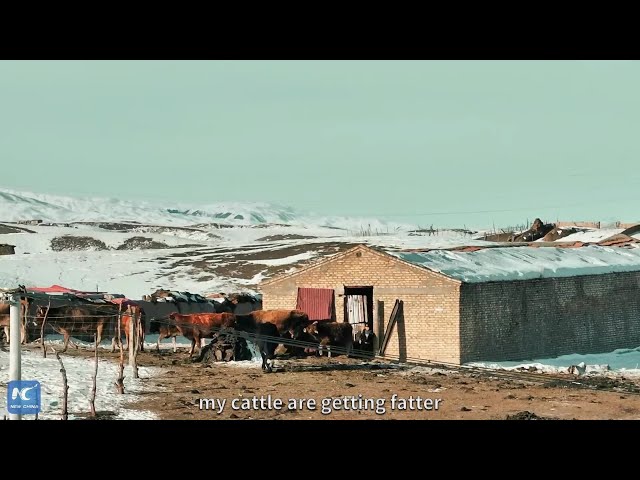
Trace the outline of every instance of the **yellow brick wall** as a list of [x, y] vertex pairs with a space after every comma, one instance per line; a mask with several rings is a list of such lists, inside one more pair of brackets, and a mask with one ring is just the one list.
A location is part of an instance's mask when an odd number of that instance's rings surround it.
[[[298, 287], [331, 288], [336, 290], [336, 321], [344, 321], [344, 304], [343, 287], [348, 286], [373, 286], [374, 310], [378, 301], [384, 302], [384, 318], [386, 326], [397, 298], [404, 301], [404, 335], [402, 325], [395, 327], [385, 354], [406, 359], [414, 358], [455, 363], [460, 362], [459, 314], [459, 283], [438, 274], [400, 262], [392, 257], [365, 249], [358, 249], [316, 267], [282, 279], [262, 287], [264, 309], [292, 309], [296, 307]], [[374, 326], [377, 318], [374, 314]]]
[[262, 304], [263, 310], [291, 309], [293, 309], [296, 307], [297, 297], [297, 290], [290, 294], [268, 294], [268, 295], [263, 292]]
[[[392, 356], [398, 356], [402, 360], [420, 359], [459, 364], [460, 362], [459, 308], [458, 300], [459, 296], [459, 287], [454, 287], [449, 294], [431, 295], [402, 295], [404, 311], [404, 343], [401, 339], [402, 327], [397, 324], [391, 335], [386, 354]], [[385, 313], [389, 316], [396, 298], [385, 301]], [[403, 342], [406, 346], [406, 350], [401, 348]]]

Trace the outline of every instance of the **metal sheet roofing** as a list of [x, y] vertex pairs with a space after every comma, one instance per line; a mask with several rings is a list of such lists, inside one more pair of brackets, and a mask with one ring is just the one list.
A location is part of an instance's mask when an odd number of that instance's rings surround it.
[[640, 248], [627, 248], [592, 246], [577, 248], [532, 248], [525, 246], [521, 247], [491, 248], [474, 251], [433, 250], [426, 252], [387, 252], [409, 263], [427, 268], [463, 282], [478, 282], [578, 276], [618, 272], [640, 271]]

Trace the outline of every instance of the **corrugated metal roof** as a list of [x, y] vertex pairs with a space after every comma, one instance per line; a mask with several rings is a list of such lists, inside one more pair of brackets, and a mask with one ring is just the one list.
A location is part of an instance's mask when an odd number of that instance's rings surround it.
[[640, 271], [640, 248], [628, 248], [593, 246], [587, 246], [578, 248], [529, 248], [525, 247], [491, 248], [471, 252], [459, 251], [435, 250], [427, 252], [389, 252], [390, 254], [410, 263], [435, 271], [464, 282], [478, 282], [563, 277], [633, 271]]

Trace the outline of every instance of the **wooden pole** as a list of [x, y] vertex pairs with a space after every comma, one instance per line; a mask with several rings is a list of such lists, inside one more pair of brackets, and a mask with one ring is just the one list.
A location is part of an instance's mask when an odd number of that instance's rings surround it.
[[28, 299], [25, 297], [23, 302], [22, 297], [20, 299], [21, 321], [21, 344], [28, 344], [28, 330], [27, 332], [28, 326], [27, 322], [28, 310]]
[[137, 354], [136, 350], [137, 345], [136, 336], [137, 331], [136, 320], [136, 313], [132, 312], [130, 316], [129, 327], [129, 343], [128, 347], [129, 351], [129, 364], [132, 369], [133, 373], [132, 374], [133, 378], [138, 378], [137, 359], [136, 360]]
[[384, 301], [377, 301], [376, 318], [376, 322], [374, 325], [374, 338], [373, 351], [374, 355], [378, 354], [381, 344], [384, 339]]
[[61, 368], [60, 371], [62, 375], [63, 381], [63, 397], [62, 416], [62, 420], [68, 420], [68, 382], [66, 372], [66, 370], [58, 352], [52, 348], [52, 350], [60, 364]]
[[94, 339], [95, 353], [94, 357], [95, 361], [95, 367], [93, 376], [92, 391], [91, 390], [90, 405], [91, 410], [90, 414], [92, 417], [96, 417], [95, 403], [96, 393], [97, 380], [98, 364], [98, 353], [97, 334], [94, 334]]
[[134, 378], [139, 378], [138, 375], [137, 359], [140, 348], [141, 335], [140, 330], [140, 323], [141, 317], [140, 312], [138, 308], [134, 308], [135, 330], [136, 328], [135, 343], [135, 354], [134, 356], [136, 364], [135, 374]]
[[41, 348], [43, 353], [43, 357], [46, 358], [45, 338], [45, 333], [44, 335], [46, 321], [47, 319], [51, 304], [51, 300], [50, 299], [44, 316], [40, 331], [41, 335]]
[[119, 371], [119, 375], [116, 381], [116, 390], [121, 394], [125, 394], [124, 387], [124, 358], [123, 347], [121, 339], [122, 304], [120, 305], [118, 317], [117, 322], [117, 337], [119, 348], [120, 354]]
[[391, 315], [389, 322], [386, 327], [383, 340], [381, 341], [379, 353], [380, 356], [384, 355], [387, 346], [390, 340], [390, 336], [397, 321], [398, 315], [402, 307], [402, 300], [396, 299]]
[[[21, 333], [20, 326], [21, 322], [20, 315], [21, 314], [19, 300], [13, 295], [10, 305], [10, 327], [9, 334], [10, 348], [9, 371], [9, 381], [21, 381]], [[17, 413], [9, 413], [9, 420], [21, 420], [21, 414]]]
[[136, 318], [137, 330], [138, 334], [137, 339], [137, 343], [136, 356], [139, 351], [142, 351], [144, 339], [144, 328], [142, 324], [142, 310], [138, 307], [134, 307], [136, 314]]

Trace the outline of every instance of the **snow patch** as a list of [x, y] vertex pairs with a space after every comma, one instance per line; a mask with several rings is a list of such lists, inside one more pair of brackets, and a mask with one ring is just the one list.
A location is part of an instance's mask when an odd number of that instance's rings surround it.
[[[114, 382], [118, 375], [118, 366], [113, 362], [99, 359], [96, 396], [96, 411], [114, 411], [117, 419], [156, 419], [152, 412], [128, 409], [127, 404], [139, 400], [139, 394], [145, 391], [145, 380], [159, 374], [160, 369], [151, 367], [139, 367], [139, 379], [133, 379], [129, 366], [125, 367], [124, 376], [125, 394], [121, 395], [115, 392]], [[61, 419], [63, 397], [63, 386], [59, 363], [54, 354], [48, 353], [47, 358], [43, 358], [41, 353], [23, 349], [22, 354], [22, 380], [38, 380], [41, 385], [41, 406], [40, 419]], [[61, 354], [68, 380], [68, 400], [69, 418], [77, 418], [77, 414], [90, 412], [89, 402], [92, 386], [92, 377], [95, 366], [93, 360]], [[6, 393], [9, 364], [9, 351], [0, 350], [0, 377], [4, 379], [0, 385], [0, 409], [6, 411]], [[28, 415], [24, 419], [32, 419], [36, 416]]]
[[303, 253], [302, 253], [283, 258], [270, 259], [250, 260], [250, 263], [270, 266], [274, 266], [285, 265], [295, 263], [300, 261], [307, 260], [311, 259], [317, 255], [317, 251], [308, 251]]
[[593, 374], [618, 377], [640, 378], [640, 347], [633, 349], [618, 349], [614, 351], [600, 354], [577, 354], [565, 355], [553, 358], [535, 359], [525, 362], [520, 361], [492, 362], [474, 362], [466, 365], [496, 369], [513, 370], [531, 369], [535, 368], [537, 371], [549, 373], [569, 373], [570, 366], [581, 366], [578, 370], [581, 374]]
[[609, 238], [617, 234], [621, 233], [624, 229], [595, 229], [582, 232], [578, 232], [567, 236], [556, 241], [559, 242], [573, 242], [596, 243]]
[[[196, 293], [206, 291], [226, 291], [230, 281], [218, 277], [205, 281], [199, 281], [194, 276], [186, 274], [186, 269], [177, 271], [173, 274], [163, 269], [163, 264], [155, 259], [162, 254], [147, 250], [140, 251], [57, 252], [49, 254], [19, 255], [0, 256], [0, 288], [14, 288], [19, 284], [30, 286], [48, 286], [56, 283], [67, 287], [85, 291], [105, 291], [123, 294], [130, 298], [139, 298], [162, 287], [182, 291], [190, 291]], [[177, 275], [184, 272], [184, 276]], [[181, 251], [177, 249], [171, 252]]]

